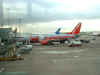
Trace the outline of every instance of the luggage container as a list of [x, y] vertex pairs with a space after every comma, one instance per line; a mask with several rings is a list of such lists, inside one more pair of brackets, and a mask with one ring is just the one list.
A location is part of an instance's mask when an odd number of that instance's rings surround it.
[[17, 42], [16, 43], [16, 47], [18, 47], [18, 48], [23, 45], [23, 42], [19, 41]]
[[72, 41], [67, 45], [70, 47], [75, 47], [83, 45], [82, 44], [82, 42], [80, 41]]
[[23, 46], [19, 48], [19, 53], [23, 53], [32, 51], [32, 45], [23, 45]]

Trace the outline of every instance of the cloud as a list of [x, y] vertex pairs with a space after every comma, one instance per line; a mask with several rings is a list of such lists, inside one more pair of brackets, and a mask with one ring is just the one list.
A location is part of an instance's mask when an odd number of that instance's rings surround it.
[[[17, 20], [16, 17], [17, 16], [17, 17], [21, 15], [23, 16], [22, 21], [24, 23], [33, 23], [48, 22], [54, 21], [65, 20], [81, 19], [96, 19], [100, 18], [100, 9], [99, 11], [100, 7], [100, 1], [98, 0], [91, 0], [93, 1], [89, 0], [4, 0], [5, 3], [9, 5], [12, 5], [11, 8], [15, 6], [14, 5], [16, 5], [16, 9], [18, 5], [19, 7], [18, 3], [20, 3], [20, 6], [22, 2], [23, 9], [22, 7], [21, 10], [17, 11], [19, 10], [17, 9], [16, 13], [15, 12], [11, 13], [12, 15], [11, 15], [9, 16], [13, 18], [11, 19], [10, 18], [10, 22], [12, 20], [13, 21], [9, 23], [13, 23], [11, 24], [20, 22], [18, 21], [18, 17]], [[13, 17], [13, 14], [17, 14], [16, 15], [15, 17], [14, 15]], [[8, 19], [3, 20], [6, 22], [7, 20]], [[20, 11], [24, 10], [23, 11], [23, 12]], [[26, 13], [25, 14], [25, 15], [22, 14]], [[13, 6], [12, 4], [13, 3]], [[6, 15], [7, 17], [7, 14]]]
[[95, 0], [97, 1], [83, 0], [74, 0], [76, 1], [72, 0], [68, 1], [70, 0], [60, 0], [62, 1], [54, 0], [49, 1], [51, 0], [44, 0], [40, 1], [42, 0], [38, 0], [34, 3], [31, 4], [33, 5], [32, 9], [33, 13], [32, 11], [33, 15], [32, 14], [33, 18], [33, 20], [34, 18], [36, 22], [37, 20], [41, 22], [47, 21], [62, 20], [77, 19], [95, 19], [100, 18], [100, 13], [99, 15], [100, 11], [99, 9], [100, 7], [100, 1]]

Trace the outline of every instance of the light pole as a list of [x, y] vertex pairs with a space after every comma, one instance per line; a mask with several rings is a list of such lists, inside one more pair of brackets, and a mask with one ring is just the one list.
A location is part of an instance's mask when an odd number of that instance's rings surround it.
[[8, 22], [8, 27], [9, 25], [9, 18], [10, 20], [9, 15], [10, 8], [7, 8], [7, 12], [9, 12], [7, 14], [8, 18], [7, 16]]

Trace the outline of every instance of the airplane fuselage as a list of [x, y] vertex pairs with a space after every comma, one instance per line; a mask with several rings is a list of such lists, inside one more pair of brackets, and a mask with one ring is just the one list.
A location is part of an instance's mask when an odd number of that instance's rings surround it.
[[71, 34], [50, 34], [43, 36], [39, 36], [39, 40], [41, 44], [45, 45], [49, 43], [57, 41], [55, 42], [58, 42], [65, 41], [69, 39], [70, 37], [70, 39], [75, 37], [75, 35]]
[[69, 38], [74, 38], [74, 35], [72, 34], [42, 34], [38, 35], [32, 35], [31, 38], [31, 42], [40, 42], [45, 39], [48, 40], [63, 40]]

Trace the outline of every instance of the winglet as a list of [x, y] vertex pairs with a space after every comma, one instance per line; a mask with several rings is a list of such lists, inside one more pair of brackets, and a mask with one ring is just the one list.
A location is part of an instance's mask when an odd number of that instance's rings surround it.
[[55, 33], [57, 34], [60, 34], [61, 27], [60, 29], [59, 27]]

